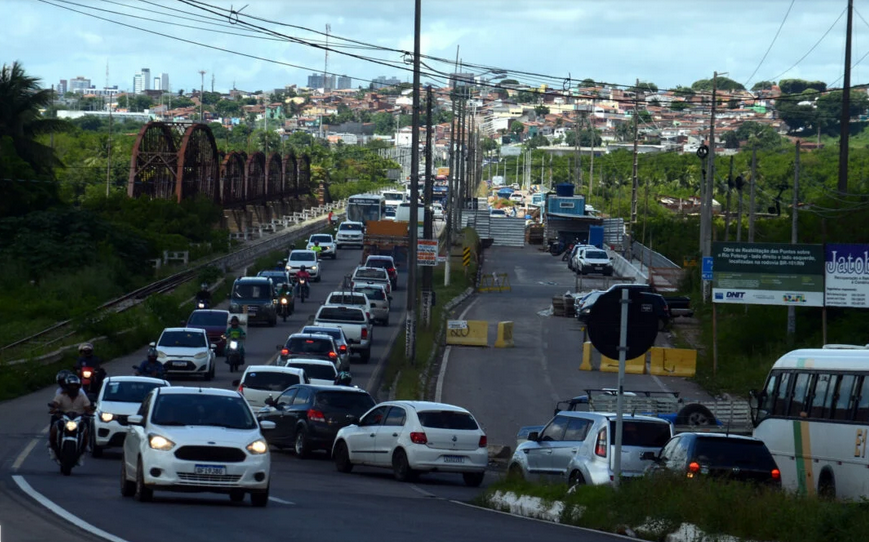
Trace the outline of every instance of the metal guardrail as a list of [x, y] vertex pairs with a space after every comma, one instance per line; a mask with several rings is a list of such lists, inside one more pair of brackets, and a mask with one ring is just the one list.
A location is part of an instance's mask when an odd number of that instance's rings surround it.
[[633, 241], [631, 245], [632, 257], [642, 262], [646, 266], [654, 268], [679, 268], [681, 267], [664, 256], [646, 247], [641, 243], [637, 241]]

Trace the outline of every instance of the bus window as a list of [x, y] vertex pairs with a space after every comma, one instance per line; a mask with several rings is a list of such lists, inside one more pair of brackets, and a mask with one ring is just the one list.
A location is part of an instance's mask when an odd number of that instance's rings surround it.
[[807, 417], [807, 409], [806, 401], [809, 390], [809, 383], [811, 375], [807, 373], [798, 373], [795, 379], [793, 392], [791, 398], [791, 402], [788, 414], [791, 417]]
[[781, 373], [780, 377], [780, 381], [775, 399], [775, 404], [773, 414], [779, 416], [787, 416], [788, 398], [788, 394], [790, 385], [792, 378], [792, 373]]
[[761, 398], [761, 402], [759, 406], [757, 417], [758, 422], [766, 418], [772, 414], [776, 398], [775, 393], [777, 384], [783, 374], [774, 372], [770, 375], [765, 389]]
[[857, 407], [855, 419], [857, 421], [864, 422], [869, 421], [869, 377], [864, 376], [863, 379], [862, 386], [859, 392], [859, 401]]
[[809, 417], [817, 419], [823, 419], [829, 417], [833, 396], [833, 390], [830, 384], [834, 377], [828, 374], [817, 374]]
[[856, 381], [856, 376], [852, 375], [841, 375], [838, 382], [838, 388], [836, 396], [833, 414], [833, 418], [837, 420], [850, 420], [852, 413], [854, 404], [853, 397], [854, 385]]

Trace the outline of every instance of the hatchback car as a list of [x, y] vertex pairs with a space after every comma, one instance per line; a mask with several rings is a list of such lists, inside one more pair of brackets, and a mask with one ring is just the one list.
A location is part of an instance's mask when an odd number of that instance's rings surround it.
[[321, 281], [320, 270], [316, 253], [310, 250], [292, 250], [288, 257], [286, 268], [291, 277], [294, 277], [303, 265], [315, 283]]
[[137, 414], [128, 417], [128, 428], [121, 465], [120, 488], [122, 496], [135, 496], [140, 502], [151, 501], [154, 491], [216, 492], [229, 494], [231, 501], [240, 502], [250, 493], [252, 506], [263, 507], [269, 502], [270, 460], [269, 447], [260, 430], [274, 429], [273, 422], [258, 423], [251, 408], [237, 392], [223, 389], [193, 387], [158, 387], [150, 392], [141, 404]]
[[171, 385], [165, 380], [140, 376], [112, 376], [105, 379], [94, 406], [96, 410], [93, 419], [93, 426], [90, 432], [91, 441], [90, 445], [91, 455], [95, 458], [101, 457], [105, 448], [122, 446], [127, 432], [127, 422], [128, 416], [135, 414], [144, 399], [153, 388]]
[[389, 318], [391, 297], [387, 294], [385, 285], [381, 284], [373, 284], [356, 287], [354, 291], [365, 294], [370, 303], [370, 307], [369, 311], [373, 320], [383, 325], [389, 325]]
[[442, 204], [438, 203], [432, 203], [433, 220], [445, 220], [445, 213]]
[[287, 360], [285, 366], [304, 370], [309, 379], [311, 384], [322, 386], [334, 386], [338, 373], [337, 369], [333, 363], [321, 359], [301, 358]]
[[270, 397], [274, 398], [288, 388], [296, 384], [305, 384], [310, 382], [303, 369], [283, 367], [272, 365], [254, 365], [247, 368], [240, 379], [233, 381], [233, 385], [237, 386], [237, 390], [245, 399], [252, 408], [256, 409], [265, 406], [266, 400]]
[[394, 291], [398, 286], [398, 276], [396, 264], [392, 256], [378, 255], [370, 255], [366, 260], [363, 266], [366, 267], [378, 267], [386, 270], [389, 276], [391, 284], [391, 287]]
[[204, 309], [192, 311], [186, 323], [186, 327], [205, 330], [210, 343], [216, 345], [215, 351], [216, 355], [223, 355], [225, 350], [226, 342], [223, 336], [228, 326], [228, 322], [230, 317], [230, 313], [224, 310]]
[[311, 250], [317, 242], [322, 250], [320, 254], [320, 258], [327, 258], [336, 259], [337, 255], [337, 248], [333, 236], [330, 234], [314, 234], [309, 237], [306, 247], [306, 249]]
[[209, 343], [207, 335], [203, 329], [189, 328], [165, 328], [158, 341], [152, 344], [157, 350], [158, 361], [163, 365], [165, 375], [186, 375], [201, 376], [206, 380], [213, 379], [215, 372], [215, 352], [216, 346]]
[[304, 326], [299, 332], [303, 334], [321, 334], [330, 336], [334, 342], [337, 349], [340, 368], [348, 368], [350, 361], [350, 348], [349, 341], [340, 327], [312, 326]]
[[358, 423], [343, 428], [338, 432], [333, 449], [333, 457], [338, 471], [348, 473], [356, 464], [392, 468], [395, 478], [400, 481], [412, 481], [419, 473], [431, 471], [461, 473], [467, 486], [477, 487], [482, 483], [488, 462], [487, 437], [471, 414], [463, 408], [447, 404], [421, 401], [392, 401], [377, 405], [364, 415]]
[[606, 276], [613, 276], [613, 264], [606, 252], [595, 247], [583, 248], [578, 251], [574, 257], [574, 270], [579, 274], [583, 274], [600, 273]]
[[292, 446], [297, 456], [304, 459], [314, 450], [324, 450], [330, 454], [337, 432], [342, 428], [358, 421], [361, 416], [375, 405], [375, 401], [368, 392], [354, 387], [319, 386], [309, 385], [298, 385], [289, 388], [257, 413], [258, 419], [275, 422], [276, 429], [267, 433], [267, 439], [270, 444], [280, 448]]
[[272, 280], [266, 277], [242, 277], [235, 280], [230, 295], [230, 303], [229, 312], [233, 314], [239, 314], [247, 312], [248, 318], [248, 324], [262, 323], [274, 328], [277, 322], [277, 312], [275, 302], [276, 292]]
[[299, 357], [318, 359], [322, 359], [337, 365], [339, 360], [338, 348], [333, 339], [327, 334], [294, 333], [290, 335], [283, 346], [277, 346], [280, 351], [279, 358], [281, 362], [285, 362], [294, 358]]
[[390, 294], [392, 290], [392, 281], [386, 269], [374, 267], [368, 267], [360, 266], [355, 269], [351, 277], [351, 289], [368, 284], [375, 284], [379, 283], [387, 286], [387, 293]]
[[767, 447], [761, 440], [749, 437], [711, 433], [693, 433], [687, 432], [674, 436], [657, 455], [648, 455], [655, 462], [647, 469], [650, 473], [667, 471], [683, 475], [688, 478], [715, 477], [781, 487], [781, 474], [775, 461]]
[[360, 222], [346, 221], [341, 223], [338, 227], [335, 238], [336, 246], [339, 249], [344, 246], [350, 245], [362, 247], [364, 243], [364, 225]]
[[[527, 479], [545, 480], [572, 485], [588, 484], [593, 485], [609, 484], [613, 481], [612, 460], [615, 438], [616, 414], [610, 413], [561, 411], [539, 432], [530, 432], [526, 441], [518, 445], [508, 466], [508, 474]], [[671, 424], [658, 418], [646, 416], [625, 416], [623, 421], [622, 454], [622, 477], [641, 476], [652, 459], [641, 457], [645, 452], [657, 453], [673, 434]]]
[[489, 217], [506, 217], [508, 216], [506, 210], [502, 209], [493, 209], [490, 209]]

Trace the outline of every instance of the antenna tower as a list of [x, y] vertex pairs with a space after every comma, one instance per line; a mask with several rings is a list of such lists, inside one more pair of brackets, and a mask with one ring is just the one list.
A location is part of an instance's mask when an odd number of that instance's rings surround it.
[[329, 48], [329, 35], [331, 31], [331, 25], [326, 23], [326, 41], [324, 70], [323, 75], [323, 79], [324, 93], [329, 90], [328, 68]]

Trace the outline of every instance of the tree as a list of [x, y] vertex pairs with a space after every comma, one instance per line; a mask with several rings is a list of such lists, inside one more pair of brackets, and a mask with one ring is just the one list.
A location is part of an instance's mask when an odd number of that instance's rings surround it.
[[515, 134], [520, 134], [524, 132], [525, 128], [524, 124], [521, 121], [513, 120], [510, 126], [510, 131]]
[[751, 91], [755, 91], [767, 89], [771, 89], [775, 84], [774, 82], [770, 81], [758, 81], [752, 86]]
[[546, 115], [550, 113], [550, 109], [547, 106], [543, 105], [537, 105], [539, 106], [535, 106], [534, 110], [537, 115], [540, 116]]
[[629, 91], [632, 92], [655, 93], [659, 91], [657, 85], [652, 82], [646, 81], [640, 81], [639, 85], [629, 88]]
[[692, 97], [697, 93], [691, 88], [678, 85], [674, 90], [674, 95], [684, 97]]
[[503, 86], [510, 85], [518, 85], [519, 83], [520, 82], [514, 79], [504, 79], [498, 84]]
[[224, 117], [229, 116], [238, 115], [241, 111], [241, 105], [237, 101], [221, 99], [214, 105], [215, 112]]
[[[744, 85], [724, 76], [718, 76], [716, 80], [716, 89], [728, 91], [745, 90]], [[692, 84], [691, 88], [696, 91], [711, 91], [713, 86], [711, 79], [703, 79], [696, 81]]]
[[740, 145], [739, 137], [735, 131], [732, 130], [725, 133], [722, 138], [725, 144], [725, 148], [730, 149], [738, 149]]
[[673, 111], [680, 112], [690, 108], [691, 107], [689, 103], [684, 101], [671, 101], [669, 108]]
[[532, 150], [542, 146], [548, 146], [550, 143], [548, 139], [542, 135], [538, 134], [526, 140], [523, 144], [526, 150]]
[[518, 93], [516, 99], [518, 103], [532, 103], [537, 101], [537, 97], [536, 93], [528, 91], [523, 90]]
[[580, 87], [583, 88], [595, 87], [597, 86], [596, 82], [592, 79], [588, 78], [584, 79], [580, 82]]
[[153, 106], [153, 100], [147, 95], [142, 94], [140, 95], [134, 95], [129, 98], [128, 103], [128, 107], [130, 111], [140, 112], [149, 109]]
[[732, 98], [728, 100], [728, 106], [727, 104], [728, 109], [738, 109], [740, 106], [740, 102], [737, 98]]
[[390, 114], [386, 112], [378, 112], [373, 115], [371, 120], [374, 124], [374, 130], [376, 134], [385, 135], [392, 134], [395, 130], [395, 118]]
[[179, 89], [177, 94], [178, 94], [179, 97], [184, 95], [184, 89]]
[[660, 107], [661, 105], [660, 100], [657, 98], [653, 98], [649, 101], [649, 105], [656, 107]]
[[[834, 91], [829, 93], [821, 95], [817, 100], [817, 109], [813, 124], [816, 129], [819, 126], [828, 133], [832, 135], [838, 134], [841, 121], [843, 93], [840, 91]], [[850, 97], [849, 117], [854, 118], [866, 112], [869, 107], [869, 96], [864, 92], [851, 92]]]
[[496, 151], [499, 147], [498, 143], [493, 139], [486, 137], [487, 138], [482, 138], [481, 143], [481, 148], [484, 153], [489, 153], [493, 151]]
[[622, 122], [617, 125], [615, 130], [616, 134], [616, 138], [621, 142], [625, 142], [633, 139], [633, 123], [629, 122]]
[[826, 83], [819, 81], [810, 81], [799, 79], [784, 79], [779, 82], [779, 86], [783, 94], [799, 94], [808, 89], [813, 89], [819, 92], [824, 92], [827, 90]]
[[204, 91], [201, 98], [204, 105], [214, 105], [221, 101], [221, 94], [217, 92]]

